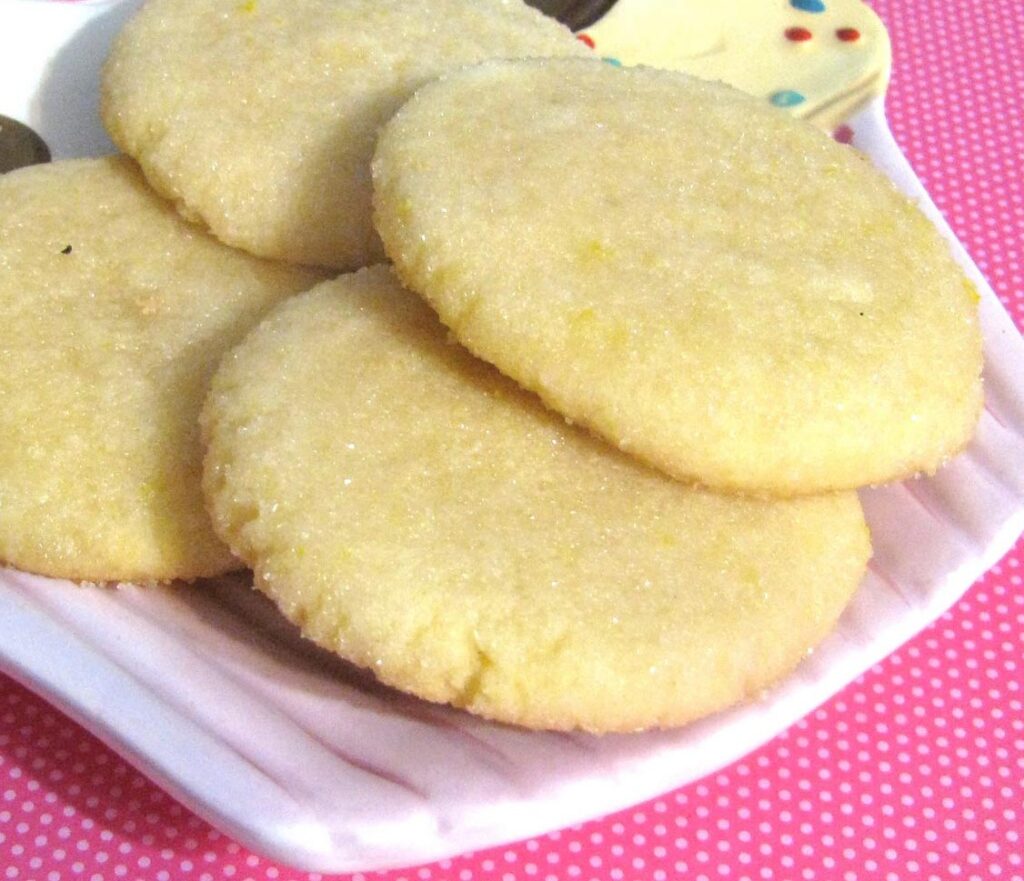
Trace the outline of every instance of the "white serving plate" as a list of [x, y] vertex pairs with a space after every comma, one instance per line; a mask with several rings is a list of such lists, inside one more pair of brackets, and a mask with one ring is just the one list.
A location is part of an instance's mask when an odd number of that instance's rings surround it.
[[[980, 291], [986, 358], [986, 406], [974, 444], [935, 477], [862, 493], [876, 549], [869, 573], [837, 629], [790, 678], [759, 699], [678, 731], [606, 737], [533, 733], [491, 723], [398, 694], [309, 645], [242, 578], [152, 590], [129, 586], [99, 590], [0, 569], [0, 667], [86, 726], [201, 816], [254, 850], [296, 867], [322, 871], [362, 871], [419, 863], [542, 833], [635, 804], [712, 772], [758, 747], [817, 706], [933, 621], [1012, 546], [1024, 525], [1024, 343], [995, 296], [940, 217], [891, 138], [880, 99], [850, 121], [857, 145], [932, 216]], [[48, 3], [43, 0], [0, 0], [0, 113], [26, 122], [42, 134], [57, 158], [101, 154], [112, 149], [96, 118], [98, 69], [110, 40], [137, 2]]]

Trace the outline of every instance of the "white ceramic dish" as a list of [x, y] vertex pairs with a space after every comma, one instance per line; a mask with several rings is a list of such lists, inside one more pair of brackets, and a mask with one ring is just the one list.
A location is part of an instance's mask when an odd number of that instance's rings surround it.
[[[675, 732], [601, 738], [531, 733], [485, 722], [385, 690], [366, 675], [306, 645], [242, 579], [166, 589], [96, 589], [0, 570], [0, 666], [85, 725], [198, 813], [251, 848], [293, 866], [320, 871], [368, 870], [422, 862], [551, 830], [619, 809], [708, 774], [757, 747], [807, 713], [935, 619], [1014, 543], [1024, 524], [1024, 344], [997, 299], [956, 241], [952, 247], [982, 293], [981, 313], [986, 343], [986, 408], [973, 446], [934, 478], [863, 493], [876, 548], [869, 574], [836, 631], [793, 676], [759, 700]], [[135, 2], [48, 3], [37, 0], [0, 0], [0, 113], [27, 122], [43, 135], [57, 158], [110, 151], [96, 117], [96, 82], [107, 44]], [[880, 100], [851, 120], [855, 142], [901, 187], [915, 196], [952, 242], [951, 235], [891, 139]]]

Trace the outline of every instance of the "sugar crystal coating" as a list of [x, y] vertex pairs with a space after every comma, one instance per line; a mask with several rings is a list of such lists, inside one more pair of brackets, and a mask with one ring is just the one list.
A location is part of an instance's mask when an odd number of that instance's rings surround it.
[[353, 270], [383, 257], [380, 242], [371, 225], [370, 161], [377, 130], [418, 86], [447, 69], [488, 58], [586, 54], [587, 50], [563, 27], [518, 0], [268, 0], [149, 0], [118, 37], [104, 70], [102, 115], [115, 144], [138, 160], [153, 187], [176, 202], [183, 215], [207, 225], [221, 240], [264, 257]]
[[547, 411], [538, 400], [449, 340], [429, 308], [398, 285], [389, 269], [376, 268], [326, 283], [276, 309], [220, 366], [204, 411], [205, 484], [217, 530], [255, 571], [256, 583], [311, 640], [373, 671], [382, 681], [431, 700], [448, 702], [486, 716], [533, 727], [608, 731], [680, 724], [747, 697], [784, 675], [828, 632], [859, 581], [869, 552], [867, 531], [855, 493], [769, 503], [696, 491], [645, 467]]
[[976, 294], [932, 224], [857, 152], [733, 89], [665, 71], [612, 68], [596, 61], [491, 62], [444, 77], [421, 90], [382, 131], [374, 166], [377, 227], [404, 283], [428, 299], [459, 340], [571, 418], [678, 478], [747, 493], [788, 495], [861, 486], [934, 470], [969, 441], [980, 410], [982, 357]]
[[130, 159], [110, 158], [38, 165], [0, 176], [0, 323], [3, 327], [0, 379], [0, 562], [37, 573], [90, 581], [158, 581], [214, 575], [240, 566], [213, 532], [200, 491], [201, 454], [197, 418], [210, 376], [219, 359], [273, 304], [321, 280], [320, 274], [266, 262], [227, 247], [189, 225], [147, 188], [141, 175]]

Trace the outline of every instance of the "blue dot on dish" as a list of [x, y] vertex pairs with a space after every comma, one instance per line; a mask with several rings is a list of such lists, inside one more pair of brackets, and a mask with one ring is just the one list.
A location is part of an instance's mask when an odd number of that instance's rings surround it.
[[826, 7], [823, 0], [790, 0], [790, 5], [794, 8], [803, 11], [813, 13], [821, 13], [825, 11]]
[[622, 62], [618, 59], [614, 57], [603, 57], [602, 60], [606, 63], [615, 67], [622, 67]]
[[781, 90], [772, 94], [769, 99], [774, 106], [781, 107], [792, 107], [801, 104], [806, 100], [804, 95], [794, 90]]

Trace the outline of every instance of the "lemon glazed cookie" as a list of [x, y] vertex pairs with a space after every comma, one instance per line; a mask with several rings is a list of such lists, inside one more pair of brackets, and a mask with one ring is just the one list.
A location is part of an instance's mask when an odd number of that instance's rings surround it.
[[377, 129], [419, 85], [447, 69], [486, 58], [585, 54], [589, 52], [567, 29], [518, 0], [149, 0], [118, 37], [105, 67], [102, 86], [102, 117], [115, 144], [138, 160], [152, 185], [191, 219], [205, 223], [222, 241], [265, 257], [352, 270], [382, 258], [382, 246], [372, 227], [370, 164]]
[[981, 349], [976, 293], [951, 258], [946, 244], [926, 218], [857, 152], [731, 88], [664, 71], [618, 68], [594, 61], [489, 62], [426, 85], [382, 130], [374, 165], [377, 227], [404, 283], [428, 299], [459, 340], [567, 416], [673, 476], [725, 490], [784, 496], [860, 486], [932, 471], [969, 441], [981, 407]]
[[0, 176], [0, 322], [3, 326], [3, 368], [0, 372], [0, 563], [41, 574], [87, 581], [157, 581], [213, 575], [240, 566], [215, 535], [204, 508], [200, 483], [201, 457], [197, 418], [216, 361], [271, 305], [323, 279], [313, 272], [269, 263], [228, 248], [183, 221], [152, 193], [130, 159], [109, 158], [37, 166]]
[[742, 700], [783, 676], [828, 632], [858, 584], [869, 554], [868, 534], [855, 493], [785, 501], [750, 500], [687, 488], [569, 425], [501, 374], [454, 344], [427, 305], [400, 287], [390, 270], [378, 267], [323, 284], [278, 308], [221, 363], [204, 409], [205, 487], [217, 531], [255, 571], [256, 584], [313, 641], [366, 668], [391, 686], [496, 719], [537, 728], [609, 731], [676, 725]]

